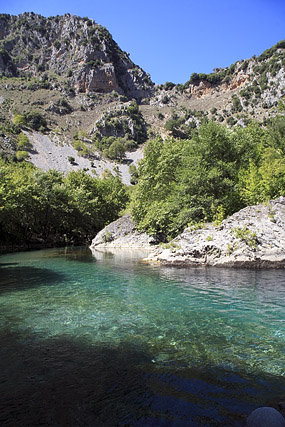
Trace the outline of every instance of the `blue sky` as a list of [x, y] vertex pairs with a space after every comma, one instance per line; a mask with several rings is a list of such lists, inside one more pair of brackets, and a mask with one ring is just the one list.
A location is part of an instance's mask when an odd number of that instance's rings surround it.
[[156, 83], [163, 83], [167, 81], [172, 81], [176, 83], [185, 83], [193, 72], [199, 72], [210, 73], [214, 68], [229, 66], [237, 60], [249, 58], [254, 54], [258, 55], [268, 48], [285, 38], [285, 0], [241, 0], [237, 1], [227, 0], [145, 0], [141, 1], [127, 0], [50, 0], [41, 2], [34, 0], [21, 1], [17, 0], [0, 0], [0, 12], [16, 15], [25, 11], [33, 11], [45, 16], [52, 16], [68, 13], [91, 18], [108, 29], [121, 48], [129, 53], [132, 60], [150, 74], [152, 79]]

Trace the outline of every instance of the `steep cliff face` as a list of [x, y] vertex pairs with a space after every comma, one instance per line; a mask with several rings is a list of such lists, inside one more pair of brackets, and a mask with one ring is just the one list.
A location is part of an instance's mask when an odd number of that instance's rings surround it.
[[131, 61], [128, 54], [122, 51], [106, 29], [88, 18], [82, 18], [68, 14], [60, 16], [46, 18], [33, 13], [25, 13], [18, 16], [0, 15], [0, 38], [1, 42], [0, 59], [0, 75], [9, 77], [13, 76], [38, 77], [45, 74], [47, 79], [54, 85], [65, 83], [77, 92], [91, 93], [96, 92], [104, 93], [114, 91], [125, 95], [129, 98], [141, 99], [151, 96], [153, 84], [150, 79], [149, 75]]

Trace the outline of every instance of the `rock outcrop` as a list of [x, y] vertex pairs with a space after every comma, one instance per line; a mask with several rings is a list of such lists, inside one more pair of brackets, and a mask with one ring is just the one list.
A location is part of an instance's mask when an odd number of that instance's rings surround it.
[[264, 427], [262, 426], [271, 427], [285, 427], [285, 420], [281, 413], [279, 412], [275, 409], [271, 407], [260, 407], [253, 411], [247, 419], [247, 422], [246, 427]]
[[194, 230], [189, 228], [169, 243], [159, 248], [148, 257], [147, 261], [171, 265], [194, 266], [204, 265], [205, 266], [271, 268], [285, 268], [285, 196], [267, 203], [245, 208], [223, 221], [221, 225], [208, 224], [203, 228]]
[[202, 228], [196, 229], [188, 228], [169, 243], [155, 246], [155, 241], [145, 233], [139, 232], [129, 214], [110, 224], [97, 234], [92, 243], [91, 248], [123, 248], [152, 249], [152, 253], [143, 261], [151, 263], [153, 262], [165, 265], [182, 266], [208, 266], [254, 268], [285, 268], [285, 196], [272, 201], [267, 204], [262, 204], [245, 208], [223, 221], [221, 225], [207, 224]]
[[90, 249], [105, 248], [113, 248], [136, 249], [153, 249], [154, 239], [144, 232], [140, 232], [138, 231], [134, 222], [132, 219], [130, 214], [126, 214], [126, 215], [111, 223], [98, 233], [93, 240]]
[[147, 125], [136, 103], [131, 101], [127, 103], [118, 105], [118, 107], [112, 110], [105, 111], [103, 115], [96, 123], [94, 127], [90, 132], [93, 137], [94, 133], [99, 138], [112, 136], [116, 138], [125, 138], [141, 143], [145, 142], [147, 139]]
[[0, 76], [35, 77], [42, 77], [44, 72], [48, 83], [57, 87], [63, 83], [64, 87], [79, 92], [90, 93], [94, 92], [105, 93], [115, 91], [130, 98], [140, 99], [150, 97], [153, 90], [153, 84], [148, 74], [130, 60], [129, 54], [121, 50], [107, 29], [96, 23], [92, 19], [82, 18], [68, 14], [47, 18], [31, 12], [16, 16], [0, 14]]

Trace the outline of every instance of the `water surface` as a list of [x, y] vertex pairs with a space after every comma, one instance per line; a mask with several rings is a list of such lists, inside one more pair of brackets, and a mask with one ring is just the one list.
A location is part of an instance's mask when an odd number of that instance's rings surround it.
[[113, 426], [117, 425], [152, 426], [220, 426], [243, 425], [244, 418], [253, 408], [281, 400], [285, 393], [284, 377], [285, 355], [284, 309], [285, 305], [285, 272], [281, 270], [264, 271], [205, 268], [181, 269], [144, 265], [138, 259], [144, 254], [128, 253], [98, 253], [94, 255], [86, 248], [66, 248], [5, 255], [0, 257], [0, 424], [8, 426], [41, 425], [64, 426]]

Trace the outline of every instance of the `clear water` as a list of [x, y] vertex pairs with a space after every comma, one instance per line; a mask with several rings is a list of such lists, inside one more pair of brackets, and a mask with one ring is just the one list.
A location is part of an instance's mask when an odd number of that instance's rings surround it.
[[219, 426], [244, 425], [245, 416], [257, 407], [284, 399], [285, 339], [284, 317], [285, 311], [285, 270], [265, 271], [218, 269], [179, 269], [145, 265], [138, 260], [143, 253], [93, 254], [86, 248], [68, 248], [11, 254], [0, 256], [0, 424], [6, 426], [44, 425], [59, 426]]

